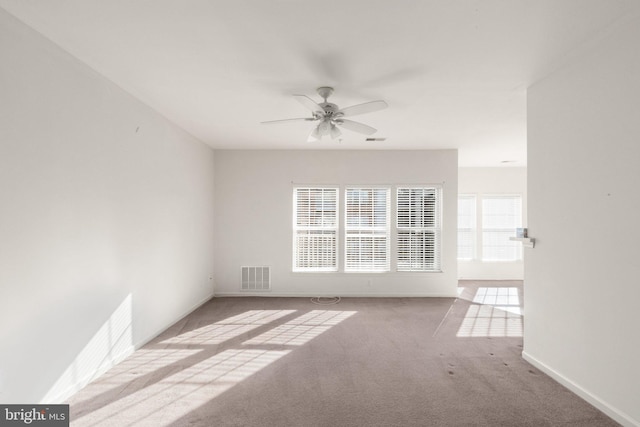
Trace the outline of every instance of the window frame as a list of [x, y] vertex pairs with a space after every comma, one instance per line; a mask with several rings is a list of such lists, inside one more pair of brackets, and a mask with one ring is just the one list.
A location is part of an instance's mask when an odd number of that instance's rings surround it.
[[[444, 188], [442, 183], [433, 184], [427, 183], [418, 184], [371, 184], [363, 185], [293, 184], [292, 223], [292, 263], [291, 272], [296, 273], [311, 274], [315, 273], [364, 274], [385, 274], [400, 275], [407, 274], [411, 275], [420, 274], [443, 273], [442, 263], [443, 227]], [[346, 207], [347, 189], [384, 189], [388, 191], [387, 208], [388, 233], [386, 249], [388, 267], [384, 271], [369, 269], [353, 269], [345, 268], [347, 263], [347, 220]], [[336, 222], [332, 227], [326, 229], [331, 231], [335, 241], [333, 256], [334, 264], [330, 267], [300, 267], [297, 263], [298, 255], [297, 251], [299, 247], [296, 240], [299, 231], [309, 229], [297, 226], [298, 191], [303, 189], [314, 189], [319, 190], [330, 189], [335, 192], [335, 218]], [[430, 212], [434, 219], [434, 224], [426, 227], [412, 227], [417, 230], [428, 231], [433, 233], [430, 256], [432, 260], [426, 268], [402, 268], [400, 236], [407, 228], [399, 225], [399, 216], [398, 195], [400, 191], [408, 189], [433, 190], [434, 194], [433, 207]], [[345, 215], [340, 215], [340, 197], [345, 197]]]
[[[344, 273], [386, 273], [391, 271], [391, 186], [373, 185], [349, 185], [344, 187], [344, 220], [343, 224], [344, 232], [344, 246], [343, 250], [344, 256]], [[377, 192], [383, 193], [384, 197], [384, 225], [376, 226], [376, 204], [376, 200], [372, 199], [371, 210], [372, 208], [371, 222], [374, 224], [370, 226], [360, 224], [356, 225], [350, 225], [350, 191], [358, 191], [363, 192], [368, 191], [372, 193]], [[371, 236], [374, 239], [384, 238], [384, 258], [382, 264], [376, 263], [376, 249], [372, 243], [371, 263], [358, 266], [351, 266], [350, 255], [350, 239], [358, 236], [363, 237]], [[364, 251], [357, 251], [361, 256]], [[358, 207], [361, 208], [363, 205], [359, 203]]]
[[[442, 220], [443, 190], [441, 185], [425, 184], [419, 185], [396, 185], [395, 190], [396, 197], [395, 204], [395, 240], [396, 246], [395, 250], [396, 272], [403, 273], [442, 273]], [[433, 218], [433, 226], [408, 226], [400, 224], [401, 209], [400, 208], [401, 201], [400, 192], [406, 190], [433, 190], [434, 194], [434, 199], [432, 212]], [[412, 230], [419, 234], [426, 235], [433, 232], [433, 259], [431, 268], [419, 267], [412, 267], [413, 262], [410, 255], [409, 268], [403, 268], [403, 261], [401, 261], [401, 235], [408, 231], [410, 234]], [[425, 213], [421, 213], [421, 221], [424, 222]], [[411, 236], [409, 239], [409, 251], [411, 251]], [[416, 221], [412, 216], [409, 223]], [[424, 260], [420, 263], [424, 264]]]
[[[475, 194], [458, 194], [458, 206], [457, 217], [458, 221], [457, 228], [457, 260], [465, 262], [470, 261], [477, 260], [478, 258], [479, 247], [478, 242], [478, 203], [479, 197]], [[471, 221], [472, 227], [460, 227], [460, 203], [461, 199], [471, 200], [472, 210], [472, 216]], [[471, 258], [460, 258], [460, 233], [462, 232], [470, 233], [471, 239]]]
[[[523, 199], [522, 194], [509, 193], [503, 194], [483, 194], [479, 201], [481, 205], [481, 213], [478, 218], [481, 226], [480, 241], [481, 255], [480, 260], [485, 263], [497, 263], [520, 262], [523, 260], [522, 243], [506, 240], [504, 247], [515, 248], [516, 256], [512, 259], [507, 259], [487, 258], [486, 249], [487, 245], [485, 235], [485, 233], [510, 233], [512, 238], [516, 236], [516, 228], [522, 227], [523, 219]], [[507, 199], [507, 198], [519, 200], [519, 215], [517, 220], [515, 226], [501, 227], [485, 227], [485, 217], [486, 213], [485, 200], [494, 199]]]
[[[340, 187], [336, 185], [297, 185], [293, 187], [292, 220], [293, 231], [292, 236], [292, 272], [317, 273], [331, 273], [339, 271], [339, 249], [340, 245], [339, 220], [340, 214], [339, 210], [340, 206]], [[299, 225], [299, 208], [301, 204], [298, 200], [300, 190], [319, 191], [333, 190], [335, 193], [335, 204], [334, 224], [330, 225], [309, 226]], [[327, 267], [317, 266], [300, 266], [297, 262], [301, 259], [299, 255], [300, 244], [298, 239], [301, 232], [309, 232], [318, 231], [323, 234], [334, 235], [333, 255], [333, 265]], [[322, 210], [322, 216], [324, 217], [324, 210]]]

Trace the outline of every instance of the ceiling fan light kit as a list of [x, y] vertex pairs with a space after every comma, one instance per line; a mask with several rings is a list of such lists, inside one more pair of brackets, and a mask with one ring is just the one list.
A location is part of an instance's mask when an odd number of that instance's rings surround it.
[[383, 100], [373, 101], [348, 107], [341, 109], [335, 104], [328, 102], [327, 99], [335, 90], [331, 87], [324, 86], [317, 88], [317, 93], [325, 100], [321, 103], [317, 103], [305, 95], [294, 95], [294, 98], [312, 112], [312, 117], [267, 121], [261, 123], [276, 123], [292, 121], [318, 121], [319, 123], [312, 130], [307, 140], [311, 142], [319, 140], [325, 136], [329, 136], [333, 139], [339, 138], [342, 134], [339, 126], [351, 131], [367, 135], [371, 135], [377, 131], [376, 129], [367, 125], [343, 118], [350, 116], [378, 111], [388, 107], [387, 103]]

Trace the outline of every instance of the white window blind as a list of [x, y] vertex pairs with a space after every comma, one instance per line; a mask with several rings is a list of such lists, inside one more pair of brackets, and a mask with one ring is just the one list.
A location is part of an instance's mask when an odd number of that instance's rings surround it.
[[458, 254], [457, 256], [459, 260], [471, 260], [476, 258], [476, 230], [477, 226], [476, 207], [476, 199], [475, 195], [460, 195], [458, 199], [458, 227], [457, 240]]
[[514, 261], [522, 259], [522, 245], [518, 242], [510, 241], [509, 237], [515, 237], [516, 228], [521, 227], [522, 221], [521, 196], [496, 195], [494, 196], [485, 196], [482, 200], [482, 255], [483, 261]]
[[397, 188], [397, 271], [440, 271], [440, 236], [441, 232], [440, 205], [440, 189], [433, 187], [413, 187], [409, 188]]
[[338, 188], [294, 188], [294, 203], [293, 270], [310, 272], [315, 271], [337, 271], [337, 226]]
[[390, 267], [389, 256], [390, 244], [389, 246], [390, 224], [389, 218], [390, 194], [390, 188], [347, 188], [345, 195], [345, 271], [356, 272], [376, 272], [389, 271]]

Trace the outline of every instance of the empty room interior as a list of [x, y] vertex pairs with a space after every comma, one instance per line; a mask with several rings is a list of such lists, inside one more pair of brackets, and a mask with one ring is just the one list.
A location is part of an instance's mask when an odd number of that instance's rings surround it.
[[71, 426], [459, 426], [640, 426], [640, 227], [636, 225], [640, 203], [640, 2], [629, 0], [324, 1], [125, 1], [0, 0], [0, 405], [68, 405]]

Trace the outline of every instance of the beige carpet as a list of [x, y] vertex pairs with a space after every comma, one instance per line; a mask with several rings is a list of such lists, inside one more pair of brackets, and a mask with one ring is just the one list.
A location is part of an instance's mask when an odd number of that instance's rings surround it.
[[521, 359], [522, 343], [522, 287], [520, 282], [460, 282], [459, 298], [347, 298], [334, 305], [316, 305], [307, 298], [214, 298], [70, 399], [73, 426], [463, 426], [612, 426], [616, 423]]

